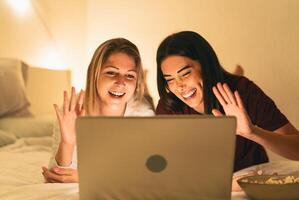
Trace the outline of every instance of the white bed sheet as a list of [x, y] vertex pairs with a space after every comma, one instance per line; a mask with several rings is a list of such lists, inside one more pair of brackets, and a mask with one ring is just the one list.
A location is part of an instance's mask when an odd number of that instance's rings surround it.
[[61, 199], [70, 200], [78, 200], [78, 184], [49, 184], [51, 183], [45, 184], [42, 174], [41, 166], [46, 166], [48, 165], [51, 149], [52, 141], [52, 137], [35, 137], [33, 138], [24, 138], [20, 139], [15, 143], [4, 147], [0, 149], [0, 199], [13, 200], [18, 199], [27, 200], [25, 199], [36, 200], [63, 200]]
[[[19, 199], [26, 200], [79, 200], [78, 184], [73, 184], [45, 183], [42, 174], [41, 166], [47, 166], [52, 148], [52, 137], [46, 136], [44, 137], [32, 137], [18, 139], [16, 143], [0, 148], [0, 199], [11, 200], [15, 200]], [[284, 161], [282, 162], [270, 163], [248, 168], [234, 174], [239, 176], [252, 170], [262, 170], [265, 172], [270, 174], [276, 172], [280, 174], [287, 173], [299, 173], [299, 162], [289, 161]], [[232, 200], [244, 200], [248, 199], [243, 192], [232, 192]]]

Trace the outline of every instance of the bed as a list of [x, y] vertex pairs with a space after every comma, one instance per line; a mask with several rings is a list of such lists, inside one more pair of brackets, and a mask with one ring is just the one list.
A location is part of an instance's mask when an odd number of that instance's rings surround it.
[[0, 199], [78, 199], [78, 184], [45, 184], [41, 172], [41, 166], [47, 166], [52, 149], [52, 140], [53, 124], [56, 118], [52, 104], [55, 103], [61, 104], [62, 100], [62, 91], [70, 88], [70, 70], [53, 70], [34, 67], [30, 66], [18, 59], [1, 58], [0, 61], [0, 90], [1, 92], [0, 105]]
[[[71, 200], [79, 199], [78, 194], [78, 184], [73, 184], [45, 183], [42, 174], [41, 166], [47, 166], [52, 149], [52, 140], [53, 124], [56, 118], [53, 109], [52, 104], [62, 102], [62, 91], [70, 88], [70, 72], [67, 70], [51, 70], [32, 67], [27, 65], [20, 60], [10, 59], [0, 59], [0, 89], [2, 96], [0, 99], [0, 199], [13, 200], [13, 199], [48, 200], [56, 199]], [[281, 161], [252, 167], [236, 173], [236, 175], [240, 176], [248, 171], [261, 169], [270, 173], [275, 172], [284, 173], [291, 172], [298, 173], [299, 167], [298, 162], [284, 161]], [[231, 199], [248, 199], [243, 192], [234, 192]]]

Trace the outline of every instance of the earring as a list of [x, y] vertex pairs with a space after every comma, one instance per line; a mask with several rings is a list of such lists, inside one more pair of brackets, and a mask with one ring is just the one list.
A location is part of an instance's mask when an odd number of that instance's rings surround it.
[[166, 86], [165, 88], [166, 92], [169, 93], [171, 92], [169, 90]]

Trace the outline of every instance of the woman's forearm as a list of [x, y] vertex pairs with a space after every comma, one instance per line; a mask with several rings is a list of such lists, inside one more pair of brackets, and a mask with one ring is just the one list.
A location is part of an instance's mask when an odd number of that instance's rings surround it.
[[258, 127], [254, 127], [253, 134], [252, 134], [247, 138], [249, 139], [256, 142], [260, 144], [267, 149], [268, 149], [279, 155], [292, 160], [299, 160], [299, 135], [297, 131], [293, 133], [285, 134], [281, 134], [274, 132], [268, 131]]
[[59, 166], [63, 166], [67, 167], [71, 165], [72, 164], [72, 160], [75, 144], [76, 143], [65, 143], [62, 141], [61, 141], [55, 157], [56, 161]]

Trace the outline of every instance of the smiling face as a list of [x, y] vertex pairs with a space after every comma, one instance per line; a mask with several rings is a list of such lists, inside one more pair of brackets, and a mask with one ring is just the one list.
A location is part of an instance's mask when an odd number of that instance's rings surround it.
[[137, 69], [136, 64], [133, 58], [129, 56], [126, 53], [118, 52], [110, 55], [106, 61], [101, 68], [97, 82], [97, 91], [100, 99], [100, 103], [104, 105], [115, 106], [125, 106], [128, 101], [132, 98], [136, 89], [137, 81]]
[[203, 92], [203, 82], [201, 76], [201, 67], [200, 63], [187, 57], [181, 56], [170, 56], [163, 60], [161, 64], [161, 69], [164, 77], [167, 82], [168, 89], [187, 105], [192, 108], [199, 112], [204, 113]]

